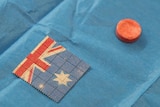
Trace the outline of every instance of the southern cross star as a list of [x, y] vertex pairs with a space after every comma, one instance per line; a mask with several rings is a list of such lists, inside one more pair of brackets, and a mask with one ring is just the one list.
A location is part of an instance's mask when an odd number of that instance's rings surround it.
[[67, 86], [67, 83], [71, 81], [73, 81], [68, 77], [71, 75], [67, 74], [64, 74], [64, 72], [62, 70], [60, 74], [55, 73], [55, 76], [58, 77], [52, 80], [59, 82], [58, 83], [59, 85], [63, 85]]

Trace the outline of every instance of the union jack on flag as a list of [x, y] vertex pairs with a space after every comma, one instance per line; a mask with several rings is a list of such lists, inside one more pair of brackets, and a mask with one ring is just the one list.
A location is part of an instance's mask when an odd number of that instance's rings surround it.
[[71, 88], [83, 75], [88, 69], [89, 67], [90, 66], [70, 52], [66, 50], [63, 46], [59, 45], [52, 39], [48, 36], [46, 36], [37, 46], [14, 70], [13, 73], [30, 84], [34, 87], [39, 90], [50, 98], [57, 102], [59, 102], [64, 96]]

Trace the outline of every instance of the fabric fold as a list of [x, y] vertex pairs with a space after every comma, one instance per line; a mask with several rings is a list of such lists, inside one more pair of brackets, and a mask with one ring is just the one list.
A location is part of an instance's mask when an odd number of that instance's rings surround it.
[[[49, 0], [45, 2], [37, 2], [36, 0], [31, 2], [26, 2], [28, 1], [22, 2], [18, 0], [12, 1], [7, 0], [9, 1], [7, 2], [5, 1], [4, 0], [5, 4], [0, 10], [1, 19], [0, 23], [6, 26], [1, 26], [1, 32], [2, 34], [0, 38], [1, 41], [0, 46], [0, 52], [1, 54], [16, 41], [20, 37], [32, 27], [33, 27], [33, 25], [37, 23], [51, 11], [62, 1], [50, 0]], [[52, 3], [50, 2], [53, 2], [53, 5], [48, 5]], [[21, 28], [21, 30], [17, 30], [17, 28]], [[18, 2], [20, 3], [17, 3]], [[16, 22], [18, 23], [15, 23]]]

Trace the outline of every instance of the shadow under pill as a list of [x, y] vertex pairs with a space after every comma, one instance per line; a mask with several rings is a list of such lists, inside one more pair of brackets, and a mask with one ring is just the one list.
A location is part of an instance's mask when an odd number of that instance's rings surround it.
[[144, 50], [147, 45], [147, 40], [143, 34], [136, 42], [130, 43], [124, 43], [123, 41], [123, 46], [125, 50], [133, 53], [138, 53]]

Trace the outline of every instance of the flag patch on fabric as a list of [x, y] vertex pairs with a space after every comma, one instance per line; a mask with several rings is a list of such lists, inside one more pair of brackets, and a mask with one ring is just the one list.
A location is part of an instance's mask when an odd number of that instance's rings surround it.
[[57, 102], [59, 102], [64, 96], [72, 87], [83, 75], [88, 69], [89, 65], [68, 51], [62, 46], [58, 44], [52, 39], [48, 36], [46, 36], [37, 46], [21, 63], [17, 66], [13, 72], [14, 74], [27, 82], [37, 89], [39, 90], [53, 100]]

